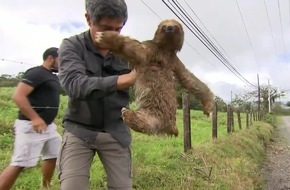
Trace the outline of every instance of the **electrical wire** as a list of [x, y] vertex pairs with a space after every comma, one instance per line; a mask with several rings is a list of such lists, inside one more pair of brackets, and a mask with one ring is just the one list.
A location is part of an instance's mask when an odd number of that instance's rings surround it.
[[269, 17], [268, 10], [266, 2], [266, 0], [264, 0], [264, 3], [266, 11], [268, 21], [271, 32], [273, 43], [275, 48], [276, 54], [278, 57], [278, 53], [276, 45], [274, 39], [273, 32], [270, 21]]
[[[228, 60], [221, 52], [211, 41], [205, 34], [197, 25], [184, 10], [184, 8], [178, 3], [177, 3], [173, 0], [174, 5], [168, 0], [169, 4], [163, 0], [162, 0], [163, 2], [179, 19], [204, 45], [208, 48], [208, 50], [212, 52], [214, 56], [218, 59], [235, 75], [241, 80], [247, 84], [256, 87], [256, 86], [251, 83], [246, 79], [230, 64]], [[192, 26], [190, 28], [189, 24], [190, 25]]]
[[[191, 48], [201, 57], [209, 64], [213, 66], [215, 69], [216, 67], [213, 63], [209, 62], [206, 58], [197, 51], [190, 43], [185, 40], [183, 41]], [[147, 8], [151, 10], [151, 13], [152, 11], [154, 15], [155, 14], [161, 21], [163, 20], [153, 9], [142, 0], [141, 1]]]
[[161, 20], [163, 19], [149, 6], [142, 0], [140, 1], [149, 9]]
[[[192, 8], [187, 2], [186, 0], [184, 0], [184, 1], [187, 6], [195, 16], [201, 24], [203, 27], [207, 32], [210, 36], [223, 51], [227, 57], [230, 57], [224, 49], [219, 43], [216, 39], [207, 28], [203, 23], [202, 21], [195, 12]], [[191, 16], [189, 17], [193, 20]]]
[[250, 45], [252, 49], [253, 54], [256, 62], [258, 64], [258, 68], [260, 71], [260, 65], [257, 59], [256, 53], [255, 53], [252, 42], [250, 38], [250, 36], [246, 26], [245, 21], [243, 17], [242, 12], [239, 5], [238, 0], [236, 0], [237, 6], [239, 10], [240, 15], [245, 29], [247, 34], [248, 39], [250, 43]]
[[286, 50], [284, 36], [283, 28], [282, 24], [281, 11], [279, 0], [277, 0], [278, 4], [279, 13], [280, 23], [281, 28], [282, 38], [284, 50], [284, 54], [286, 55]]

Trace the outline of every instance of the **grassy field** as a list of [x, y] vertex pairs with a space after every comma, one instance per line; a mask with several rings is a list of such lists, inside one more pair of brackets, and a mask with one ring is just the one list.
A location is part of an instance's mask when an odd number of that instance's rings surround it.
[[[178, 189], [185, 190], [214, 189], [218, 190], [263, 189], [259, 172], [261, 163], [265, 156], [264, 146], [269, 140], [273, 129], [271, 125], [260, 122], [254, 122], [250, 129], [245, 129], [245, 115], [241, 113], [243, 130], [239, 130], [235, 120], [235, 133], [228, 135], [226, 132], [226, 113], [218, 113], [218, 139], [211, 140], [211, 121], [203, 115], [201, 111], [191, 111], [191, 124], [193, 149], [184, 154], [183, 149], [183, 133], [182, 110], [178, 110], [177, 117], [177, 124], [180, 133], [178, 137], [165, 137], [149, 136], [132, 132], [133, 138], [132, 146], [134, 175], [133, 181], [135, 189], [147, 190], [174, 190]], [[13, 88], [0, 88], [0, 146], [1, 150], [0, 155], [0, 172], [9, 164], [13, 147], [13, 134], [12, 129], [13, 123], [17, 115], [17, 109], [11, 98]], [[24, 170], [14, 185], [14, 190], [32, 190], [40, 188], [41, 180], [41, 175], [39, 167]], [[91, 190], [106, 189], [105, 174], [97, 156], [91, 169]], [[60, 111], [56, 121], [59, 127], [60, 134], [62, 129], [60, 124], [63, 112], [66, 106], [66, 97], [62, 95], [61, 100]], [[59, 182], [55, 173], [52, 184], [52, 189], [59, 189]]]

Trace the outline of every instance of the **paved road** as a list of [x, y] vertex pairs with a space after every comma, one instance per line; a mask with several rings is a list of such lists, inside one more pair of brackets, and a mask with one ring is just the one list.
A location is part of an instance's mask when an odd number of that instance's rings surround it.
[[279, 127], [278, 126], [278, 131], [281, 137], [285, 139], [289, 147], [290, 143], [290, 116], [285, 116], [287, 117], [283, 117], [283, 121]]
[[264, 165], [262, 171], [265, 182], [267, 186], [264, 190], [290, 190], [290, 116], [282, 117], [282, 122], [277, 128], [277, 134], [276, 132], [273, 138], [273, 142], [270, 145], [267, 150], [267, 161]]

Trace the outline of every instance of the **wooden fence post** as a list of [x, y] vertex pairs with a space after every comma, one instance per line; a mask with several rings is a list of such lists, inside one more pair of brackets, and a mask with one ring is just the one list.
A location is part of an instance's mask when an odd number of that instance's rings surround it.
[[246, 112], [246, 127], [249, 128], [249, 112]]
[[260, 116], [260, 122], [265, 115], [264, 109], [263, 111], [262, 109]]
[[253, 119], [253, 111], [251, 109], [250, 116], [250, 127], [252, 125]]
[[217, 115], [218, 111], [217, 113], [218, 108], [217, 106], [217, 102], [215, 102], [215, 104], [212, 115], [212, 137], [213, 139], [217, 138]]
[[189, 151], [187, 150], [191, 149], [191, 136], [190, 113], [189, 102], [189, 98], [187, 93], [183, 93], [182, 95], [183, 109], [183, 114], [184, 132], [184, 152]]
[[264, 114], [262, 109], [259, 114], [259, 121], [261, 121], [263, 117]]
[[234, 113], [233, 115], [234, 111], [234, 110], [232, 106], [231, 107], [230, 111], [231, 110], [230, 114], [231, 112], [231, 132], [234, 132], [235, 131], [234, 124]]
[[227, 107], [227, 132], [229, 133], [233, 132], [231, 130], [231, 109], [229, 104]]
[[237, 113], [237, 115], [239, 128], [241, 130], [242, 129], [241, 118], [240, 114], [240, 110], [238, 108]]

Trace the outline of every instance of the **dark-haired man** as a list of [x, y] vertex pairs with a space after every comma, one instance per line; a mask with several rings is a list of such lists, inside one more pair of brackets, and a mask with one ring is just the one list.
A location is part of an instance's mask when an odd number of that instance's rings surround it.
[[19, 175], [24, 168], [33, 167], [37, 165], [40, 155], [43, 161], [42, 164], [41, 169], [43, 176], [42, 184], [43, 188], [48, 188], [55, 169], [56, 159], [61, 141], [61, 137], [57, 131], [57, 127], [53, 122], [58, 112], [59, 101], [60, 97], [60, 86], [58, 78], [53, 72], [58, 72], [58, 48], [53, 47], [46, 50], [43, 54], [43, 65], [28, 69], [24, 74], [22, 79], [18, 84], [12, 97], [19, 109], [18, 119], [14, 123], [15, 138], [14, 145], [14, 149], [10, 165], [3, 170], [0, 176], [0, 190], [7, 190], [11, 188]]
[[124, 123], [121, 117], [121, 108], [128, 106], [129, 98], [128, 88], [134, 84], [137, 74], [134, 70], [130, 71], [126, 62], [123, 61], [114, 55], [107, 49], [98, 48], [94, 40], [96, 32], [107, 31], [113, 31], [120, 32], [127, 20], [127, 6], [124, 0], [86, 0], [86, 12], [85, 17], [90, 29], [83, 33], [64, 39], [60, 47], [59, 57], [60, 61], [59, 78], [61, 84], [69, 98], [68, 109], [64, 116], [64, 120], [63, 124], [64, 130], [63, 140], [58, 161], [58, 167], [62, 190], [89, 190], [90, 168], [95, 155], [98, 155], [107, 175], [107, 189], [127, 190], [132, 189], [132, 172], [131, 151], [130, 147], [131, 141], [130, 129]]

